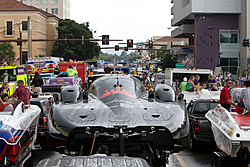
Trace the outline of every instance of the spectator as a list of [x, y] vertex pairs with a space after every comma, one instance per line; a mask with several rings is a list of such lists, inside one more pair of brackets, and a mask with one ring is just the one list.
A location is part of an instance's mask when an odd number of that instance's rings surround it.
[[211, 91], [217, 91], [217, 87], [215, 86], [210, 86], [209, 83], [206, 83], [206, 88], [204, 89], [207, 89]]
[[92, 64], [91, 64], [90, 69], [91, 73], [94, 69], [94, 65]]
[[30, 90], [24, 86], [24, 84], [23, 80], [18, 80], [17, 83], [18, 88], [16, 89], [12, 96], [18, 98], [23, 101], [25, 105], [29, 105], [30, 103], [30, 98], [31, 98], [30, 94]]
[[97, 154], [91, 155], [94, 156], [107, 156], [108, 152], [109, 151], [108, 146], [104, 145], [101, 145], [98, 149], [96, 153]]
[[246, 88], [242, 90], [241, 94], [240, 101], [244, 102], [244, 105], [247, 110], [250, 110], [250, 81], [246, 81]]
[[8, 95], [5, 88], [3, 87], [1, 87], [0, 90], [1, 100], [4, 102], [8, 97]]
[[198, 91], [202, 89], [202, 86], [196, 85], [194, 85], [194, 82], [193, 82], [195, 78], [194, 76], [191, 76], [189, 80], [187, 81], [186, 88], [187, 91], [192, 92], [196, 91], [196, 94], [198, 94]]
[[58, 64], [54, 70], [54, 75], [59, 75], [60, 73], [60, 68]]
[[197, 84], [201, 85], [197, 82], [200, 80], [200, 76], [197, 75], [195, 76], [194, 85], [199, 85]]
[[111, 69], [108, 65], [106, 68], [105, 66], [104, 72], [105, 70], [105, 74], [110, 74], [111, 70]]
[[39, 93], [38, 96], [40, 96], [40, 95], [42, 91], [41, 92], [41, 87], [43, 84], [43, 80], [38, 72], [35, 72], [35, 74], [34, 79], [33, 79], [31, 84], [32, 86], [32, 91], [34, 92], [38, 92]]
[[2, 84], [2, 88], [3, 87], [6, 89], [8, 97], [9, 95], [10, 97], [10, 92], [9, 83], [7, 82], [3, 82]]
[[209, 83], [209, 86], [212, 87], [213, 85], [217, 87], [218, 89], [218, 84], [216, 80], [213, 76], [214, 75], [210, 75], [209, 74], [207, 83]]
[[69, 66], [69, 67], [66, 71], [69, 77], [72, 77], [77, 75], [79, 73], [75, 70], [74, 69], [72, 66]]
[[230, 79], [226, 79], [225, 83], [225, 87], [221, 90], [220, 97], [220, 102], [221, 106], [228, 110], [229, 112], [230, 110], [230, 105], [232, 105], [236, 107], [237, 107], [237, 105], [231, 101], [231, 99], [230, 92], [228, 88], [230, 88], [232, 84], [232, 80]]
[[1, 78], [3, 83], [4, 82], [9, 82], [9, 80], [10, 74], [8, 74], [8, 70], [4, 70], [6, 71], [2, 74]]
[[187, 78], [185, 76], [183, 79], [183, 83], [182, 81], [179, 87], [181, 90], [182, 91], [186, 91]]

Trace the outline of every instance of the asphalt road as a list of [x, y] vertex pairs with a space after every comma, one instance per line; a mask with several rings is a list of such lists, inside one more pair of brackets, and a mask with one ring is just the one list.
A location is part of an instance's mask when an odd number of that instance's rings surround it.
[[[166, 167], [210, 167], [211, 165], [210, 160], [212, 152], [211, 145], [207, 143], [203, 143], [198, 146], [200, 146], [199, 149], [194, 152], [188, 149], [182, 151], [178, 153], [172, 154], [169, 159], [170, 162], [168, 166], [167, 164]], [[33, 162], [35, 167], [41, 159], [42, 160], [46, 158], [59, 158], [63, 156], [63, 155], [58, 153], [58, 152], [50, 150], [40, 150], [42, 149], [33, 151]]]

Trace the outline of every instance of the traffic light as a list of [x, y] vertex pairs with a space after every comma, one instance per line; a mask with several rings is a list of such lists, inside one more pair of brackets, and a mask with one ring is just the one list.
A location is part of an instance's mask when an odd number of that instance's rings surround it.
[[109, 45], [109, 35], [102, 35], [102, 45]]
[[115, 51], [119, 51], [119, 45], [115, 45]]
[[245, 47], [249, 47], [249, 39], [244, 38], [243, 41], [242, 46]]
[[124, 47], [124, 50], [127, 51], [128, 51], [128, 47]]
[[153, 41], [151, 39], [149, 42], [149, 48], [153, 48]]
[[[22, 45], [22, 41], [17, 41], [17, 46], [21, 46]], [[17, 40], [20, 40], [20, 38], [17, 38]]]
[[139, 47], [138, 47], [138, 51], [139, 53], [141, 48]]
[[127, 42], [127, 47], [130, 48], [128, 47], [133, 47], [133, 39], [128, 39]]

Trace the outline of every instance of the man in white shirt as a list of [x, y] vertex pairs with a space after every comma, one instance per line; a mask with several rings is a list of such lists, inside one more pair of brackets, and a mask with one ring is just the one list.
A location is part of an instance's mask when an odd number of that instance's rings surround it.
[[241, 95], [241, 100], [239, 100], [244, 102], [245, 109], [246, 108], [248, 110], [250, 110], [250, 81], [246, 81], [246, 88], [242, 90]]

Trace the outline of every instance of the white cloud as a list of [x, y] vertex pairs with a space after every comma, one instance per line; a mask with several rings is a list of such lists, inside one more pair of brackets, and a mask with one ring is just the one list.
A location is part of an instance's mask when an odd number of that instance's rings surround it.
[[[171, 31], [166, 28], [171, 26], [171, 21], [172, 17], [170, 13], [172, 4], [171, 4], [170, 0], [104, 0], [71, 0], [71, 19], [79, 23], [88, 22], [90, 23], [90, 29], [96, 30], [98, 32], [94, 36], [110, 35], [110, 39], [122, 39], [125, 44], [127, 39], [134, 39], [134, 42], [144, 42], [149, 39], [153, 36], [171, 36]], [[110, 42], [110, 48], [117, 44], [120, 42]]]

